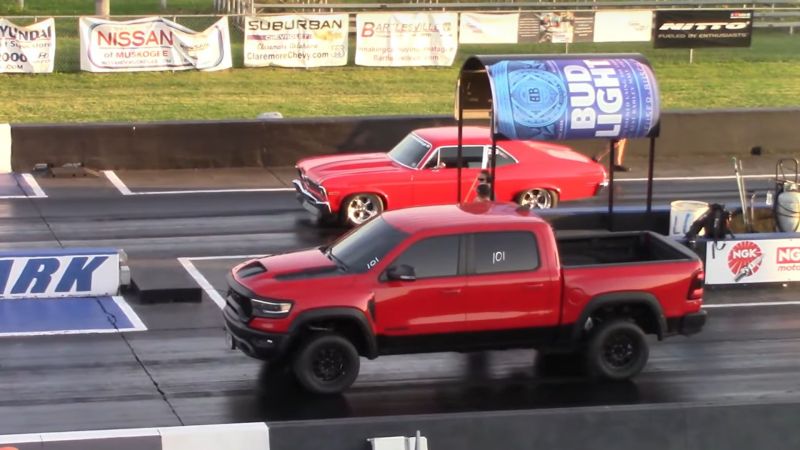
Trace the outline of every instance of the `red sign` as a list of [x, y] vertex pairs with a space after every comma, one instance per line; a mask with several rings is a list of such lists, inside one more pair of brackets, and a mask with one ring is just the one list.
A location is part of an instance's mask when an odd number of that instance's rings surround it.
[[728, 267], [735, 276], [735, 280], [739, 281], [744, 278], [757, 273], [763, 260], [763, 254], [761, 249], [758, 245], [751, 241], [743, 241], [736, 244], [731, 250], [728, 255]]
[[777, 264], [791, 264], [800, 263], [800, 247], [779, 247], [777, 250]]

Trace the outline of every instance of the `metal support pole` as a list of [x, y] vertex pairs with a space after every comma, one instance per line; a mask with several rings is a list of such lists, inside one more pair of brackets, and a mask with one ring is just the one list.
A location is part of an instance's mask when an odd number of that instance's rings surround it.
[[110, 0], [95, 0], [95, 15], [100, 16], [106, 17], [110, 16]]
[[24, 9], [24, 0], [17, 0], [17, 6], [20, 10]]
[[609, 141], [609, 163], [608, 165], [609, 169], [608, 202], [608, 227], [609, 231], [614, 231], [613, 209], [614, 205], [614, 167], [616, 159], [616, 140], [613, 139]]
[[648, 171], [647, 194], [647, 205], [646, 210], [648, 214], [648, 220], [650, 220], [649, 216], [652, 210], [652, 200], [653, 188], [654, 168], [655, 146], [655, 137], [651, 135], [649, 146], [649, 160]]
[[462, 143], [463, 137], [463, 87], [459, 78], [458, 85], [458, 94], [459, 98], [458, 105], [458, 130], [457, 167], [457, 200], [456, 204], [461, 204], [462, 200], [462, 159], [463, 147]]
[[160, 0], [160, 8], [163, 10], [167, 9], [167, 0]]
[[491, 190], [491, 200], [494, 201], [496, 200], [495, 195], [495, 188], [496, 178], [495, 180], [496, 172], [496, 148], [497, 150], [496, 141], [496, 136], [493, 129], [492, 132], [492, 138], [491, 161], [491, 180], [490, 184]]

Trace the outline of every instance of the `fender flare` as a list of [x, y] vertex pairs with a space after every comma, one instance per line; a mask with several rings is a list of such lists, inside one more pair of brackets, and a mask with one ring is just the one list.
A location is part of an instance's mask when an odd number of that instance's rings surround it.
[[363, 313], [355, 308], [343, 307], [333, 307], [331, 308], [322, 308], [305, 311], [299, 314], [292, 322], [288, 331], [291, 340], [295, 339], [300, 329], [308, 323], [320, 320], [342, 320], [353, 321], [357, 324], [360, 331], [366, 342], [366, 358], [373, 359], [378, 356], [378, 346], [376, 337], [367, 319]]
[[629, 305], [644, 305], [655, 316], [657, 327], [656, 333], [659, 340], [663, 339], [664, 334], [667, 329], [666, 319], [660, 304], [655, 296], [647, 292], [640, 292], [623, 292], [603, 294], [597, 296], [591, 299], [585, 307], [578, 320], [573, 324], [572, 336], [573, 340], [578, 340], [585, 324], [588, 319], [593, 313], [601, 308], [609, 306], [614, 306], [622, 304]]

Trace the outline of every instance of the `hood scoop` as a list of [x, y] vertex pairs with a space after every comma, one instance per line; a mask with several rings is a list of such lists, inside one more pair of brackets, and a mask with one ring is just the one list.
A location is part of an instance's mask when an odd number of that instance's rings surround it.
[[256, 260], [240, 268], [237, 274], [240, 278], [245, 278], [265, 273], [267, 272], [267, 269], [260, 261]]

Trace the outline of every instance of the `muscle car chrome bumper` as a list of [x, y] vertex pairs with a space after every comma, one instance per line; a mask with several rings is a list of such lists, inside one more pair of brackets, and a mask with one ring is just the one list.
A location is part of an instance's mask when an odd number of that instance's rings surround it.
[[319, 200], [303, 187], [301, 180], [296, 179], [292, 182], [297, 194], [297, 199], [305, 209], [314, 215], [319, 216], [325, 214], [331, 214], [331, 210], [329, 202]]

